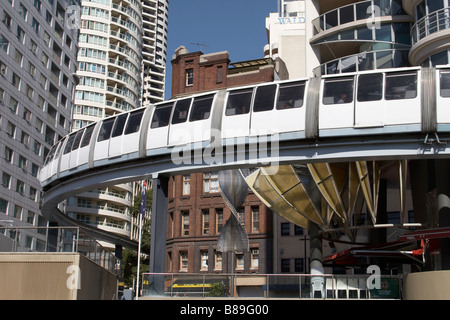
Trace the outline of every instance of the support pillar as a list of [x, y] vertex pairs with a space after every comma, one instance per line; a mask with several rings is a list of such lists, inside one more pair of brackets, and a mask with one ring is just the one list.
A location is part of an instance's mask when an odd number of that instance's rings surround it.
[[319, 276], [324, 274], [323, 262], [322, 243], [322, 239], [319, 233], [319, 228], [315, 223], [311, 223], [309, 228], [310, 238], [310, 271], [311, 275], [318, 275], [311, 278], [311, 298], [324, 298], [325, 293], [324, 290], [325, 285], [323, 276]]
[[[165, 273], [166, 246], [167, 214], [168, 194], [168, 184], [169, 178], [164, 176], [153, 177], [152, 223], [151, 228], [150, 270], [150, 273]], [[164, 292], [164, 275], [152, 275], [149, 280], [149, 289], [152, 295], [162, 295]]]

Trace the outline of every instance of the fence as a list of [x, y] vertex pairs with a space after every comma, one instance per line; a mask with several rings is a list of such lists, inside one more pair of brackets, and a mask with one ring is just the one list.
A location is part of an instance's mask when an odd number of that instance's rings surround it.
[[382, 287], [373, 289], [367, 288], [367, 282], [369, 275], [320, 275], [298, 274], [214, 274], [143, 273], [142, 297], [150, 297], [225, 298], [310, 299], [401, 299], [402, 293], [402, 284], [400, 276], [382, 275], [380, 281]]
[[95, 263], [116, 274], [120, 270], [119, 265], [119, 260], [110, 252], [101, 246], [97, 241], [90, 237], [78, 227], [0, 227], [0, 252], [77, 252], [87, 257]]

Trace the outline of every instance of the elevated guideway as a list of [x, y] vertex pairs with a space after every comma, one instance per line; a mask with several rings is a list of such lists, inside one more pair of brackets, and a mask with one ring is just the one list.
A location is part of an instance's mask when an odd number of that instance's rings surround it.
[[[39, 173], [39, 178], [43, 187], [42, 214], [51, 221], [75, 224], [56, 209], [60, 202], [70, 197], [96, 188], [150, 178], [164, 180], [169, 176], [191, 172], [214, 171], [236, 168], [253, 168], [264, 167], [269, 174], [277, 174], [279, 166], [351, 162], [408, 161], [416, 159], [447, 159], [450, 155], [450, 148], [447, 143], [450, 138], [450, 69], [445, 67], [435, 68], [412, 67], [346, 74], [268, 83], [199, 94], [160, 103], [104, 119], [65, 137], [54, 146]], [[156, 209], [159, 189], [154, 188], [154, 218], [165, 213]], [[104, 231], [89, 230], [100, 238], [108, 237]], [[117, 243], [125, 240], [111, 235]]]

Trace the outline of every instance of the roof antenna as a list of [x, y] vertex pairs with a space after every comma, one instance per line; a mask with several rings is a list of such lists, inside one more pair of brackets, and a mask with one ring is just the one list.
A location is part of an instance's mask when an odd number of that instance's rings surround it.
[[206, 47], [208, 47], [208, 45], [201, 43], [191, 43], [189, 44], [197, 46], [202, 49], [200, 50], [203, 52]]

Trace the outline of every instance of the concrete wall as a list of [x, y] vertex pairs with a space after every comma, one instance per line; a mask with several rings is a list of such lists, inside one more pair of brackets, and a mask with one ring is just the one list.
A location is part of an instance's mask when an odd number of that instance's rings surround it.
[[444, 270], [442, 271], [435, 271], [415, 273], [410, 273], [404, 277], [404, 288], [403, 292], [405, 300], [446, 300], [450, 299], [450, 292], [448, 289], [450, 286], [450, 270]]
[[80, 300], [87, 299], [96, 300], [117, 298], [117, 276], [97, 265], [82, 255], [75, 253], [0, 253], [0, 300], [6, 300], [10, 299], [19, 300]]

